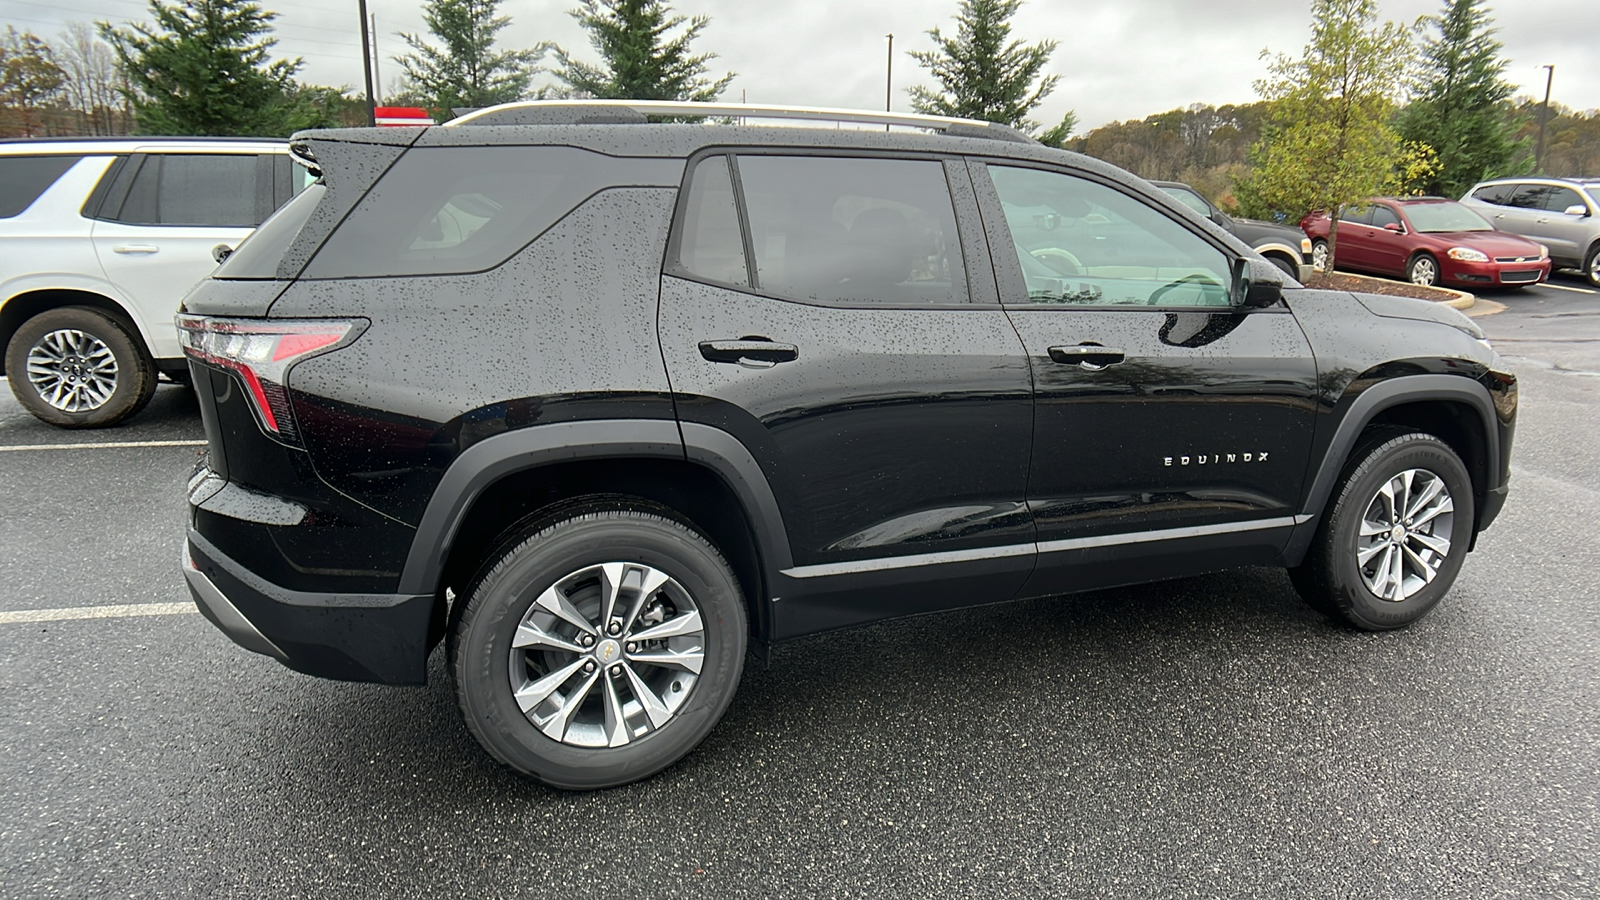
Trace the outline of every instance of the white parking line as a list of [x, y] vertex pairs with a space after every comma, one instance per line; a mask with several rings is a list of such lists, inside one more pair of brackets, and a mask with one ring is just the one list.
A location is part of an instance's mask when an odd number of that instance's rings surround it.
[[195, 447], [204, 446], [207, 442], [203, 440], [175, 440], [167, 441], [88, 442], [84, 443], [17, 445], [0, 445], [0, 452], [65, 450], [86, 449], [114, 449], [168, 447]]
[[11, 611], [0, 611], [0, 624], [23, 624], [56, 621], [127, 617], [175, 615], [199, 613], [193, 602], [177, 603], [147, 603], [68, 608], [51, 608]]
[[1555, 289], [1588, 294], [1600, 294], [1600, 291], [1593, 290], [1549, 283], [1545, 283], [1543, 286]]

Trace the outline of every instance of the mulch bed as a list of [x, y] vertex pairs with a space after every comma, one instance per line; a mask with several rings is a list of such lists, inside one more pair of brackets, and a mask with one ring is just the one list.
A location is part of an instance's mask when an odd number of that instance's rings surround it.
[[1317, 272], [1304, 282], [1306, 287], [1318, 289], [1360, 292], [1385, 295], [1410, 297], [1441, 302], [1456, 299], [1455, 293], [1405, 282], [1374, 278], [1356, 277], [1339, 273], [1329, 273]]

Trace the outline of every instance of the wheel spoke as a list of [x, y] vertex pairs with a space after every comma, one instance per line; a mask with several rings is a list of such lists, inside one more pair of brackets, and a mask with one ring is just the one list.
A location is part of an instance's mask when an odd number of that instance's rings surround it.
[[554, 614], [585, 632], [596, 635], [599, 633], [593, 624], [575, 608], [557, 586], [553, 586], [541, 594], [536, 602], [537, 606]]
[[635, 697], [639, 700], [654, 728], [659, 728], [671, 717], [672, 713], [661, 700], [638, 675], [630, 664], [623, 662], [623, 667]]
[[1413, 499], [1405, 510], [1405, 519], [1410, 520], [1443, 492], [1444, 487], [1442, 479], [1435, 478], [1428, 483]]
[[1379, 488], [1379, 496], [1384, 502], [1388, 525], [1392, 525], [1395, 520], [1396, 506], [1395, 490], [1398, 479], [1392, 479]]
[[1441, 557], [1447, 556], [1451, 545], [1449, 540], [1436, 535], [1431, 535], [1414, 532], [1409, 535], [1409, 539], [1417, 542]]
[[1369, 586], [1373, 593], [1383, 599], [1388, 599], [1389, 591], [1389, 578], [1391, 557], [1393, 553], [1393, 545], [1387, 541], [1381, 545], [1382, 553], [1375, 569], [1373, 578], [1369, 580]]
[[629, 639], [635, 641], [657, 640], [701, 632], [704, 628], [699, 612], [689, 611], [664, 622], [631, 635]]
[[1397, 550], [1390, 552], [1391, 567], [1389, 576], [1393, 590], [1393, 595], [1390, 599], [1403, 602], [1407, 595], [1404, 583], [1404, 555]]
[[602, 627], [606, 627], [613, 618], [617, 601], [623, 588], [623, 583], [629, 568], [624, 563], [614, 562], [601, 564], [601, 614], [598, 621]]
[[599, 679], [602, 670], [597, 669], [587, 675], [580, 686], [566, 696], [560, 710], [538, 725], [547, 736], [559, 741], [563, 739], [573, 716], [586, 699], [595, 682]]
[[625, 632], [633, 626], [649, 599], [653, 595], [670, 580], [669, 576], [658, 570], [652, 568], [644, 570], [641, 586], [635, 599], [624, 621], [624, 628]]
[[1390, 526], [1379, 524], [1363, 518], [1359, 530], [1359, 537], [1369, 537], [1386, 533], [1390, 530]]
[[1357, 556], [1358, 566], [1364, 568], [1371, 559], [1385, 549], [1391, 546], [1388, 542], [1380, 542], [1358, 551]]
[[627, 659], [633, 662], [642, 663], [683, 670], [697, 675], [701, 673], [704, 660], [704, 651], [698, 648], [690, 650], [652, 650], [628, 654]]
[[605, 710], [605, 733], [608, 747], [620, 746], [627, 743], [632, 739], [616, 689], [615, 679], [606, 677], [603, 691]]
[[1412, 565], [1423, 578], [1425, 582], [1431, 582], [1437, 574], [1435, 569], [1425, 561], [1408, 546], [1403, 546], [1402, 549], [1405, 557], [1411, 561]]
[[585, 653], [584, 649], [576, 644], [549, 633], [531, 622], [524, 622], [518, 628], [512, 645], [515, 650], [531, 647], [545, 647], [562, 650], [576, 654]]
[[1446, 512], [1454, 512], [1453, 499], [1447, 496], [1420, 514], [1414, 517], [1411, 525], [1413, 529], [1421, 527]]
[[515, 691], [515, 698], [524, 713], [528, 713], [544, 701], [582, 667], [584, 661], [580, 659], [552, 672], [533, 682]]

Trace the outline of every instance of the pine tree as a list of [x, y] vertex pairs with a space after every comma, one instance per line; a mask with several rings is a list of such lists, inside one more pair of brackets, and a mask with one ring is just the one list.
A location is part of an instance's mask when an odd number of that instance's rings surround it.
[[[713, 81], [706, 76], [709, 61], [716, 58], [715, 54], [691, 55], [690, 46], [709, 22], [708, 17], [674, 15], [665, 0], [581, 0], [582, 6], [571, 13], [590, 34], [590, 41], [603, 60], [600, 68], [581, 63], [559, 48], [555, 51], [561, 66], [555, 73], [574, 93], [600, 99], [657, 100], [704, 102], [716, 101], [736, 75], [730, 72]], [[675, 38], [667, 33], [687, 25]]]
[[[1022, 5], [1022, 0], [962, 0], [957, 19], [957, 36], [947, 39], [937, 27], [927, 32], [938, 47], [933, 51], [913, 51], [908, 54], [931, 73], [941, 86], [940, 92], [920, 86], [909, 89], [913, 109], [919, 113], [976, 119], [1008, 125], [1032, 134], [1041, 127], [1027, 116], [1052, 92], [1060, 76], [1041, 74], [1058, 43], [1049, 40], [1030, 45], [1010, 38], [1010, 19]], [[1059, 124], [1037, 136], [1048, 145], [1062, 146], [1075, 124], [1076, 117], [1070, 110]]]
[[495, 51], [496, 35], [511, 22], [509, 17], [497, 15], [500, 0], [428, 0], [422, 15], [430, 33], [442, 42], [443, 47], [433, 47], [419, 35], [399, 33], [414, 52], [393, 58], [405, 71], [410, 87], [446, 118], [454, 108], [478, 108], [525, 99], [543, 49]]
[[277, 41], [269, 35], [275, 14], [248, 0], [194, 0], [168, 5], [160, 0], [149, 0], [155, 27], [137, 22], [124, 30], [99, 21], [100, 35], [110, 44], [128, 80], [125, 92], [142, 133], [159, 134], [283, 136], [297, 128], [296, 111], [288, 100], [301, 59], [269, 61], [269, 52]]
[[1272, 77], [1255, 82], [1258, 93], [1274, 103], [1268, 126], [1252, 153], [1257, 169], [1236, 186], [1241, 208], [1252, 216], [1274, 211], [1296, 218], [1312, 210], [1331, 211], [1333, 218], [1329, 241], [1329, 267], [1337, 250], [1338, 209], [1384, 192], [1392, 184], [1406, 147], [1390, 125], [1401, 77], [1414, 51], [1407, 30], [1393, 23], [1377, 24], [1375, 0], [1312, 0], [1312, 38], [1299, 59], [1278, 55], [1269, 67]]
[[1503, 45], [1495, 39], [1489, 11], [1476, 0], [1447, 0], [1440, 15], [1422, 17], [1417, 30], [1435, 29], [1438, 34], [1423, 41], [1421, 73], [1412, 86], [1413, 101], [1398, 116], [1398, 132], [1407, 140], [1431, 146], [1438, 157], [1439, 172], [1421, 185], [1425, 192], [1456, 198], [1478, 181], [1506, 173], [1517, 148], [1503, 109], [1515, 89], [1502, 78], [1508, 61], [1499, 55]]

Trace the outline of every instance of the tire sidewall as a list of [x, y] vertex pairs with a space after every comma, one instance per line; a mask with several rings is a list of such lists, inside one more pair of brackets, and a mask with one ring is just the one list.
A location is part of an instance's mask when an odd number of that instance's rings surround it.
[[[1429, 612], [1450, 589], [1464, 561], [1472, 537], [1475, 508], [1470, 477], [1456, 455], [1442, 441], [1420, 434], [1413, 434], [1381, 445], [1356, 469], [1339, 494], [1328, 538], [1330, 543], [1329, 574], [1338, 608], [1352, 623], [1368, 630], [1387, 630], [1407, 626]], [[1407, 469], [1423, 469], [1442, 477], [1454, 503], [1450, 550], [1435, 579], [1413, 595], [1398, 603], [1379, 598], [1368, 588], [1357, 565], [1356, 544], [1363, 513], [1384, 482]]]
[[[556, 524], [513, 546], [474, 586], [451, 646], [458, 698], [470, 729], [493, 755], [517, 771], [559, 788], [586, 789], [612, 786], [645, 778], [671, 765], [693, 749], [714, 727], [729, 703], [742, 673], [747, 637], [745, 610], [734, 576], [721, 556], [702, 538], [677, 523], [653, 515], [621, 512], [586, 515]], [[618, 748], [571, 747], [548, 737], [529, 721], [513, 698], [510, 676], [511, 642], [524, 614], [542, 592], [563, 577], [590, 565], [617, 561], [636, 562], [659, 569], [674, 578], [693, 598], [705, 623], [706, 662], [690, 696], [663, 727]]]
[[1405, 274], [1409, 282], [1421, 284], [1415, 280], [1415, 269], [1418, 263], [1425, 260], [1433, 266], [1434, 275], [1432, 280], [1426, 283], [1427, 286], [1438, 286], [1443, 276], [1438, 261], [1428, 253], [1420, 253], [1412, 258], [1407, 265]]
[[[147, 403], [154, 388], [154, 369], [139, 341], [122, 325], [101, 311], [86, 307], [63, 307], [41, 313], [26, 321], [13, 335], [6, 349], [6, 369], [11, 388], [18, 401], [34, 416], [50, 424], [65, 428], [89, 428], [110, 426], [136, 413]], [[48, 333], [64, 329], [74, 329], [93, 336], [104, 343], [111, 352], [118, 366], [117, 384], [110, 398], [99, 408], [83, 412], [67, 412], [50, 405], [34, 386], [27, 374], [27, 358], [32, 348]]]

